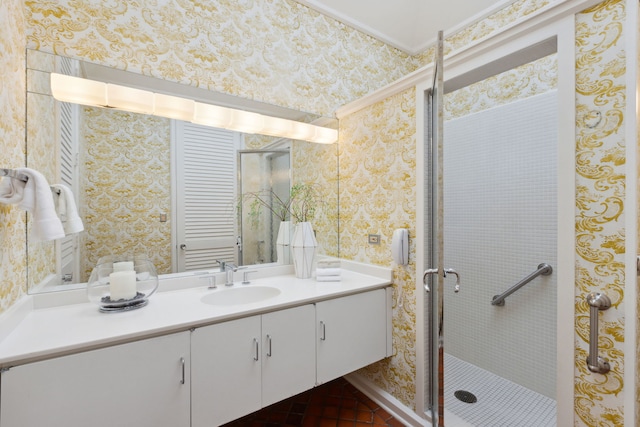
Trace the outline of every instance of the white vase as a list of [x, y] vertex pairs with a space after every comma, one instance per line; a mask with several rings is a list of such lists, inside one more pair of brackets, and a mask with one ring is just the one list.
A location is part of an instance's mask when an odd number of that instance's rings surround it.
[[308, 222], [302, 222], [297, 224], [296, 223], [291, 244], [291, 249], [294, 263], [295, 277], [305, 279], [310, 278], [312, 274], [312, 266], [317, 246], [317, 243], [314, 232], [310, 223]]
[[291, 248], [291, 225], [290, 221], [282, 221], [279, 226], [276, 242], [276, 247], [277, 263], [287, 265], [292, 263]]

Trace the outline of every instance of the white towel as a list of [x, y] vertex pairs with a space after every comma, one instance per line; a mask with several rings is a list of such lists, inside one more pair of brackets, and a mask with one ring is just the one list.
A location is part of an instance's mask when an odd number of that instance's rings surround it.
[[321, 282], [337, 282], [341, 281], [341, 277], [338, 275], [331, 275], [327, 276], [316, 276], [316, 281]]
[[52, 240], [64, 237], [64, 230], [59, 218], [56, 214], [53, 197], [48, 183], [45, 177], [40, 173], [32, 169], [26, 168], [17, 168], [16, 172], [27, 176], [28, 180], [26, 183], [16, 179], [8, 178], [4, 178], [0, 186], [0, 202], [5, 203], [18, 204], [19, 208], [31, 213], [33, 217], [31, 236], [32, 241], [43, 241]]
[[84, 230], [84, 227], [81, 219], [78, 214], [74, 196], [70, 188], [63, 184], [54, 184], [50, 187], [60, 192], [57, 195], [56, 211], [62, 223], [64, 230], [67, 235], [80, 232]]
[[316, 275], [319, 276], [340, 276], [341, 272], [341, 268], [317, 268], [316, 271]]
[[317, 263], [317, 267], [320, 268], [340, 268], [342, 262], [338, 259], [324, 259], [322, 260], [318, 260]]

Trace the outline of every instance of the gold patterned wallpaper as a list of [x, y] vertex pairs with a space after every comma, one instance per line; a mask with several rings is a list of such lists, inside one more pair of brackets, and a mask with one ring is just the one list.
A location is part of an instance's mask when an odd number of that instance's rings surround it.
[[[80, 148], [80, 162], [82, 171], [80, 214], [84, 221], [85, 232], [81, 234], [81, 281], [86, 281], [100, 257], [113, 254], [125, 254], [146, 255], [153, 262], [159, 274], [171, 273], [171, 183], [170, 160], [171, 139], [170, 120], [163, 118], [101, 108], [81, 107], [81, 139], [85, 146]], [[160, 222], [160, 213], [167, 214], [167, 222]]]
[[246, 2], [175, 0], [163, 2], [148, 0], [133, 2], [127, 0], [47, 1], [26, 0], [27, 38], [30, 47], [196, 86], [331, 117], [337, 107], [352, 101], [405, 75], [418, 67], [418, 60], [291, 0]]
[[[526, 18], [529, 15], [554, 2], [553, 0], [517, 0], [482, 20], [471, 25], [447, 37], [444, 42], [444, 54], [445, 56], [452, 51], [466, 46], [473, 42], [477, 41], [492, 34], [517, 20]], [[433, 47], [418, 55], [421, 64], [428, 64], [433, 60], [435, 51]]]
[[[52, 161], [52, 153], [58, 152], [57, 145], [57, 139], [50, 136], [59, 134], [56, 130], [55, 115], [50, 113], [55, 110], [53, 97], [42, 94], [47, 92], [48, 82], [43, 82], [30, 76], [28, 84], [34, 86], [29, 88], [29, 92], [27, 96], [27, 140], [29, 141], [27, 166], [41, 172], [50, 184], [59, 182], [56, 178], [59, 165]], [[55, 241], [34, 242], [28, 238], [28, 289], [32, 289], [55, 273], [56, 257], [55, 249], [56, 245]], [[27, 236], [30, 235], [32, 215], [27, 215]], [[51, 69], [44, 66], [39, 69]]]
[[[0, 16], [0, 52], [4, 76], [0, 88], [0, 111], [11, 119], [0, 121], [3, 166], [21, 166], [24, 153], [23, 141], [24, 106], [24, 37], [30, 47], [211, 89], [329, 116], [336, 108], [389, 83], [431, 60], [430, 50], [414, 59], [290, 0], [274, 2], [200, 2], [177, 0], [160, 4], [154, 1], [31, 1], [3, 0]], [[577, 16], [578, 115], [598, 110], [604, 119], [593, 129], [577, 123], [578, 184], [576, 318], [576, 425], [620, 425], [623, 393], [616, 394], [621, 385], [623, 314], [621, 304], [624, 288], [624, 233], [621, 201], [624, 196], [624, 141], [620, 126], [624, 104], [624, 48], [621, 37], [624, 1], [612, 0]], [[386, 231], [405, 226], [415, 233], [415, 104], [413, 90], [392, 97], [342, 120], [339, 150], [341, 181], [341, 256], [387, 266], [391, 262], [384, 248], [390, 237]], [[414, 407], [415, 355], [415, 327], [414, 274], [411, 266], [395, 269], [394, 336], [395, 356], [366, 370], [365, 374], [409, 407]], [[24, 291], [26, 265], [24, 257], [24, 222], [15, 207], [0, 207], [1, 262], [0, 311], [11, 305]], [[614, 374], [604, 379], [583, 372], [584, 318], [587, 310], [581, 296], [588, 290], [606, 288], [616, 305], [604, 315], [606, 356], [613, 360]], [[446, 50], [466, 45], [550, 3], [543, 0], [521, 0], [446, 40]], [[366, 244], [364, 235], [379, 229], [384, 243], [377, 249]], [[309, 161], [309, 177], [322, 172], [319, 162]], [[21, 21], [23, 5], [27, 25]]]
[[[393, 230], [397, 228], [408, 228], [410, 236], [416, 236], [416, 144], [415, 89], [410, 89], [343, 118], [340, 123], [340, 254], [343, 258], [379, 265], [391, 265], [392, 261], [389, 249]], [[415, 296], [415, 251], [414, 240], [410, 239], [410, 263], [406, 266], [397, 266], [394, 272], [393, 339], [394, 356], [361, 371], [379, 386], [409, 407], [414, 408], [415, 386], [416, 301]], [[381, 235], [381, 245], [368, 245], [366, 236], [371, 233]]]
[[[23, 4], [21, 0], [3, 0], [0, 9], [0, 76], [0, 110], [2, 117], [0, 121], [0, 167], [24, 167], [25, 152], [24, 139], [25, 127], [25, 31], [24, 15], [22, 10]], [[0, 205], [0, 312], [4, 311], [26, 292], [26, 280], [25, 215], [13, 205]]]
[[[623, 422], [625, 393], [634, 393], [634, 385], [630, 384], [623, 389], [624, 359], [624, 333], [625, 317], [623, 301], [625, 288], [625, 243], [624, 210], [626, 166], [625, 161], [625, 139], [623, 122], [626, 105], [626, 80], [635, 76], [626, 76], [624, 36], [625, 2], [621, 0], [609, 0], [579, 14], [576, 19], [576, 99], [577, 103], [576, 144], [577, 209], [576, 226], [576, 287], [575, 291], [576, 327], [575, 411], [579, 421], [588, 426], [621, 426]], [[605, 376], [590, 373], [584, 362], [588, 354], [589, 332], [589, 307], [585, 300], [587, 293], [603, 290], [612, 300], [612, 308], [600, 314], [601, 333], [599, 343], [600, 356], [608, 358], [611, 364], [611, 371]], [[629, 286], [635, 286], [635, 278], [630, 278]]]

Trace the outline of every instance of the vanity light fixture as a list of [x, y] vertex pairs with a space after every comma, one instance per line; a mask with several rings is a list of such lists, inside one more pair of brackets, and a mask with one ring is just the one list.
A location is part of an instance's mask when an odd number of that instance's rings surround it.
[[198, 124], [227, 129], [240, 132], [260, 134], [326, 144], [337, 142], [338, 134], [337, 130], [321, 126], [215, 105], [197, 102], [192, 100], [119, 85], [112, 84], [55, 73], [51, 73], [51, 90], [54, 98], [60, 101], [147, 114], [152, 114], [157, 116], [188, 121]]

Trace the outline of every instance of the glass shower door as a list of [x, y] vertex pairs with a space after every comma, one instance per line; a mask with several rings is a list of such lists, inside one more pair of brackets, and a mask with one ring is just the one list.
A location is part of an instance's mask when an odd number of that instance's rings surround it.
[[[436, 60], [434, 83], [428, 97], [428, 135], [425, 152], [425, 258], [425, 341], [427, 345], [425, 361], [429, 374], [425, 376], [425, 410], [436, 427], [462, 425], [489, 427], [500, 425], [528, 427], [556, 426], [556, 345], [557, 261], [557, 193], [558, 101], [552, 77], [548, 87], [536, 94], [509, 99], [500, 81], [480, 79], [471, 85], [452, 90], [451, 84], [447, 85], [447, 108], [443, 110], [442, 57]], [[532, 59], [540, 62], [534, 66], [522, 65], [523, 69], [506, 70], [499, 76], [508, 82], [532, 69], [554, 69], [555, 56]], [[473, 93], [489, 93], [501, 100], [488, 108]], [[457, 294], [457, 272], [463, 279], [462, 290]], [[496, 296], [503, 296], [504, 305], [495, 303]]]
[[443, 170], [443, 65], [443, 32], [439, 31], [437, 42], [433, 84], [428, 96], [427, 114], [428, 134], [425, 154], [427, 161], [425, 165], [427, 171], [425, 187], [427, 193], [425, 199], [425, 221], [429, 238], [425, 250], [427, 268], [423, 274], [423, 282], [426, 295], [426, 318], [425, 339], [427, 343], [427, 374], [425, 378], [426, 400], [426, 407], [430, 413], [432, 426], [444, 426], [444, 309], [443, 291], [445, 274], [444, 269], [444, 247], [443, 224], [444, 211], [442, 182]]

